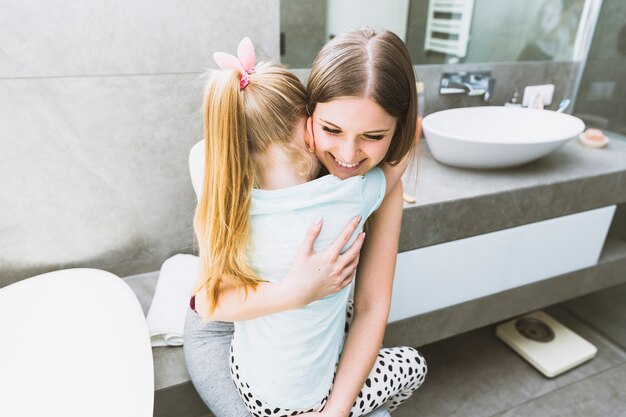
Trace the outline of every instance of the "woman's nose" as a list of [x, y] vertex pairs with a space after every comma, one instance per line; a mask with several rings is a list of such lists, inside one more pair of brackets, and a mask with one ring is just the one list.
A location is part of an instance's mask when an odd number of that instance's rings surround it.
[[340, 150], [340, 155], [341, 161], [349, 164], [353, 163], [357, 163], [358, 148], [354, 142], [355, 141], [345, 141]]

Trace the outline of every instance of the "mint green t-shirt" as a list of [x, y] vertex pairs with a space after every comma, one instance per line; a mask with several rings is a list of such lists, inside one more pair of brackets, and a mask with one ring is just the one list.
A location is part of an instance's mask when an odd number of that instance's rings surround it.
[[[340, 291], [299, 309], [277, 313], [251, 320], [235, 323], [235, 334], [232, 342], [233, 352], [238, 362], [240, 378], [249, 385], [252, 392], [262, 400], [275, 407], [298, 409], [314, 405], [326, 395], [331, 387], [336, 363], [344, 343], [345, 310], [352, 284]], [[361, 214], [362, 220], [344, 250], [348, 248], [362, 229], [363, 223], [380, 205], [385, 194], [385, 176], [380, 168], [375, 168], [366, 174], [342, 180], [330, 175], [300, 185], [277, 190], [253, 190], [251, 212], [251, 229], [249, 256], [251, 264], [260, 277], [271, 282], [278, 282], [286, 276], [298, 249], [314, 219], [320, 215], [323, 220], [322, 230], [314, 246], [315, 252], [325, 250], [336, 238], [353, 217]]]

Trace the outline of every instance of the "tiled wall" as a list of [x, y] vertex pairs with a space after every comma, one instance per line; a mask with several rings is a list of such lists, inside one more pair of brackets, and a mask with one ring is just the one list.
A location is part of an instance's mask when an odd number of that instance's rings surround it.
[[[417, 76], [425, 82], [425, 114], [449, 108], [488, 105], [502, 105], [510, 99], [515, 88], [519, 90], [521, 100], [525, 86], [544, 84], [555, 84], [555, 90], [552, 105], [546, 108], [555, 109], [563, 98], [572, 96], [574, 84], [579, 66], [579, 64], [571, 62], [542, 62], [491, 63], [479, 64], [437, 65], [415, 66]], [[489, 70], [496, 81], [493, 97], [487, 104], [482, 96], [470, 97], [463, 94], [439, 95], [439, 84], [442, 72], [459, 71], [475, 71]]]
[[586, 121], [588, 125], [611, 130], [626, 134], [626, 70], [626, 2], [622, 0], [603, 0], [602, 6], [590, 51], [578, 93], [575, 108], [575, 113]]
[[199, 113], [202, 97], [204, 67], [213, 66], [211, 55], [216, 50], [234, 51], [243, 35], [253, 38], [259, 56], [279, 59], [279, 0], [226, 2], [214, 0], [168, 1], [154, 2], [149, 0], [89, 2], [26, 0], [3, 5], [0, 17], [0, 235], [0, 287], [40, 272], [77, 266], [102, 268], [122, 276], [158, 269], [167, 256], [192, 249], [193, 239], [191, 224], [195, 201], [187, 167], [188, 149], [203, 136]]
[[[212, 64], [211, 54], [216, 50], [234, 51], [240, 38], [248, 35], [254, 40], [259, 57], [279, 58], [279, 1], [240, 0], [229, 2], [196, 0], [186, 3], [137, 1], [129, 4], [119, 1], [80, 3], [61, 0], [52, 5], [38, 0], [26, 0], [5, 8], [0, 16], [0, 224], [0, 286], [49, 270], [81, 266], [101, 268], [123, 276], [157, 270], [166, 258], [176, 253], [192, 251], [193, 239], [191, 224], [195, 201], [187, 169], [188, 150], [202, 135], [199, 114], [203, 84], [202, 69]], [[482, 98], [459, 95], [442, 96], [438, 94], [439, 77], [443, 71], [489, 69], [497, 79], [492, 105], [507, 101], [514, 87], [550, 82], [556, 84], [555, 102], [571, 94], [578, 64], [554, 62], [517, 63], [416, 66], [416, 71], [426, 86], [426, 114], [445, 108], [484, 104]], [[309, 70], [297, 70], [304, 80]]]
[[[470, 38], [466, 57], [462, 58], [460, 62], [483, 62], [490, 61], [505, 62], [547, 60], [563, 61], [571, 58], [575, 35], [584, 0], [563, 0], [563, 13], [558, 24], [559, 29], [545, 33], [541, 23], [549, 25], [554, 23], [546, 23], [546, 19], [540, 20], [543, 14], [554, 10], [552, 6], [560, 7], [557, 3], [546, 0], [528, 0], [521, 2], [517, 0], [476, 0], [474, 4]], [[407, 45], [415, 64], [439, 64], [445, 62], [449, 57], [444, 54], [424, 50], [424, 35], [426, 31], [429, 1], [425, 0], [411, 0], [410, 4], [407, 34]], [[544, 41], [544, 45], [550, 46], [551, 52], [541, 52], [535, 47], [538, 40]]]
[[[424, 82], [425, 105], [424, 115], [444, 109], [469, 106], [502, 105], [510, 99], [515, 87], [520, 91], [520, 100], [525, 86], [551, 83], [556, 85], [552, 105], [547, 108], [556, 108], [561, 100], [572, 95], [579, 64], [571, 62], [537, 62], [495, 63], [479, 63], [450, 65], [446, 64], [438, 65], [419, 65], [414, 67], [417, 77]], [[485, 102], [482, 96], [470, 97], [464, 94], [440, 95], [438, 90], [442, 72], [459, 71], [482, 71], [487, 69], [496, 78], [496, 82], [493, 96], [489, 102]], [[306, 82], [309, 73], [309, 69], [299, 69], [294, 72]]]
[[311, 66], [312, 59], [326, 42], [327, 1], [293, 0], [280, 0], [280, 29], [283, 40], [283, 51], [281, 51], [281, 62], [285, 63], [294, 68], [306, 68]]

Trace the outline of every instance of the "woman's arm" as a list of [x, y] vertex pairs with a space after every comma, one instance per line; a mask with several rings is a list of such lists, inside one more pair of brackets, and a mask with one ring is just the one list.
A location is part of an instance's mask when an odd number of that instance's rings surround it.
[[397, 184], [400, 183], [401, 178], [407, 167], [411, 158], [412, 153], [408, 153], [397, 165], [390, 165], [387, 163], [380, 163], [378, 166], [384, 171], [386, 183], [385, 196], [390, 194], [392, 190], [394, 190]]
[[385, 198], [381, 206], [370, 220], [367, 240], [363, 247], [363, 258], [358, 269], [355, 287], [355, 314], [340, 359], [332, 391], [322, 414], [335, 417], [347, 417], [357, 396], [373, 366], [382, 343], [390, 306], [402, 215], [402, 185], [399, 181]]
[[337, 292], [349, 284], [352, 280], [359, 261], [360, 252], [364, 239], [364, 233], [360, 233], [349, 249], [341, 255], [340, 252], [347, 243], [360, 222], [360, 216], [357, 216], [346, 226], [330, 247], [319, 253], [313, 252], [313, 245], [322, 228], [322, 220], [310, 227], [302, 243], [286, 277], [280, 283], [262, 282], [254, 289], [248, 289], [247, 294], [244, 288], [223, 286], [220, 291], [218, 303], [213, 313], [209, 315], [206, 294], [202, 290], [196, 294], [196, 310], [204, 319], [214, 321], [243, 321], [283, 311], [300, 308], [316, 300]]

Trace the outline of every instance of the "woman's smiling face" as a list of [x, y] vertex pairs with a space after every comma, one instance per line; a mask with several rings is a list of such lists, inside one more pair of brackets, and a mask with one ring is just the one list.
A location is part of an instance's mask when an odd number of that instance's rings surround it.
[[315, 153], [318, 158], [331, 174], [343, 179], [358, 175], [363, 175], [383, 160], [389, 148], [396, 126], [396, 119], [390, 115], [379, 105], [370, 99], [349, 97], [341, 97], [325, 103], [318, 103], [313, 114], [308, 123], [309, 135], [313, 138], [311, 145], [315, 149]]

